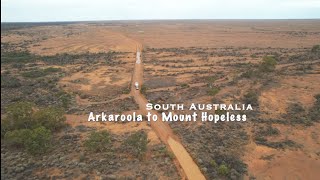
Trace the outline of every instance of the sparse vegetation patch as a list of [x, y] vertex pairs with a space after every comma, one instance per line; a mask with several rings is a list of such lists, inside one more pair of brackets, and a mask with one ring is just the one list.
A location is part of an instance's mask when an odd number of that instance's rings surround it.
[[104, 130], [102, 131], [95, 132], [97, 131], [92, 132], [89, 136], [84, 142], [84, 146], [85, 146], [87, 150], [94, 152], [103, 152], [109, 149], [111, 149], [111, 141], [110, 134], [108, 131]]
[[147, 150], [147, 147], [148, 141], [146, 132], [142, 131], [138, 131], [132, 134], [127, 138], [125, 142], [125, 146], [127, 146], [129, 150], [134, 156], [139, 158], [142, 159], [145, 154]]

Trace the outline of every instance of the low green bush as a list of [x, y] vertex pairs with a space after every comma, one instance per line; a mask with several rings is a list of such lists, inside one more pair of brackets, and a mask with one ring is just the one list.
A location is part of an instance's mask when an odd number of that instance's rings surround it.
[[186, 83], [184, 83], [179, 86], [182, 88], [186, 88], [191, 87]]
[[316, 94], [318, 95], [315, 95], [315, 98], [316, 100], [313, 106], [313, 107], [310, 108], [309, 112], [309, 116], [312, 121], [320, 122], [318, 121], [320, 121], [320, 94]]
[[211, 83], [215, 82], [218, 78], [215, 76], [209, 76], [208, 78], [207, 76], [207, 80], [210, 84]]
[[4, 138], [5, 142], [12, 146], [16, 146], [25, 148], [28, 152], [34, 155], [41, 154], [45, 153], [49, 148], [51, 144], [51, 137], [52, 139], [51, 131], [42, 126], [41, 126], [34, 129], [21, 129], [10, 131], [6, 133]]
[[[220, 151], [216, 151], [213, 157], [212, 157], [215, 163], [214, 164], [211, 160], [209, 168], [210, 167], [212, 168], [221, 176], [225, 176], [229, 179], [231, 176], [231, 170], [234, 170], [240, 174], [246, 174], [247, 172], [247, 165], [243, 162], [239, 156], [236, 156], [232, 154], [226, 153], [221, 153]], [[239, 174], [237, 179], [241, 179]]]
[[210, 166], [215, 169], [216, 167], [217, 169], [218, 165], [215, 160], [211, 160], [210, 162]]
[[41, 69], [37, 69], [25, 72], [24, 71], [21, 75], [27, 78], [36, 78], [46, 76], [53, 73], [60, 72], [61, 70], [62, 69], [58, 68], [48, 67], [50, 68]]
[[35, 126], [43, 126], [47, 128], [48, 129], [55, 131], [65, 126], [65, 122], [66, 118], [65, 119], [64, 113], [62, 109], [52, 107], [48, 107], [48, 108], [41, 109], [33, 113], [33, 116], [32, 116], [35, 122]]
[[129, 94], [130, 92], [130, 88], [126, 88], [122, 90], [122, 93], [125, 94]]
[[38, 108], [34, 104], [27, 102], [18, 102], [10, 105], [6, 108], [6, 117], [2, 119], [1, 124], [1, 137], [3, 137], [7, 132], [22, 129], [33, 129], [42, 126], [52, 131], [56, 131], [57, 130], [65, 125], [65, 119], [64, 112], [59, 108], [54, 107], [50, 107], [43, 109], [35, 110]]
[[287, 109], [287, 114], [283, 116], [292, 124], [303, 124], [307, 126], [313, 125], [312, 124], [312, 122], [309, 116], [308, 115], [307, 110], [305, 110], [303, 106], [298, 103], [293, 103], [289, 105]]
[[227, 176], [228, 175], [230, 171], [228, 167], [225, 165], [223, 164], [219, 166], [218, 169], [218, 174], [221, 176]]
[[[61, 106], [66, 110], [68, 109], [71, 103], [72, 99], [72, 95], [62, 90], [60, 91], [59, 91], [54, 95], [57, 97], [58, 97], [61, 103]], [[86, 95], [79, 94], [81, 95], [79, 96], [84, 96], [84, 98], [87, 98]]]
[[289, 105], [287, 111], [288, 113], [295, 114], [300, 114], [305, 112], [305, 110], [300, 104], [296, 103], [293, 103]]
[[257, 58], [257, 55], [255, 54], [251, 54], [250, 57], [253, 58]]
[[165, 156], [165, 157], [169, 157], [172, 161], [175, 157], [174, 153], [168, 150], [166, 146], [163, 146], [163, 147], [159, 149], [159, 152]]
[[61, 68], [48, 67], [50, 68], [45, 68], [43, 71], [47, 73], [51, 73], [60, 72], [61, 70]]
[[90, 133], [90, 134], [86, 140], [84, 142], [84, 146], [85, 146], [87, 150], [94, 152], [102, 152], [109, 149], [110, 148], [111, 140], [109, 132], [107, 130], [103, 130], [103, 131], [94, 132]]
[[25, 129], [32, 128], [34, 122], [32, 118], [34, 104], [27, 102], [16, 102], [18, 103], [10, 104], [6, 109], [6, 116], [1, 122], [1, 133], [2, 137], [8, 131], [18, 129]]
[[278, 149], [295, 148], [300, 148], [301, 146], [302, 145], [298, 144], [295, 142], [291, 140], [284, 140], [276, 142], [273, 142], [269, 141], [266, 139], [262, 137], [257, 137], [256, 139], [255, 137], [255, 142], [260, 145], [262, 145], [272, 148]]
[[263, 72], [270, 72], [274, 71], [276, 66], [277, 62], [275, 58], [271, 56], [267, 56], [263, 57], [262, 63], [260, 65], [260, 70]]
[[20, 130], [15, 130], [7, 132], [4, 137], [5, 141], [11, 146], [18, 146], [23, 147], [25, 142], [26, 142], [27, 138], [30, 137], [31, 131], [30, 129], [18, 129]]
[[246, 78], [251, 78], [255, 76], [256, 73], [257, 72], [252, 69], [250, 69], [241, 74], [241, 77]]
[[141, 94], [146, 94], [147, 90], [147, 87], [143, 84], [140, 89]]
[[311, 50], [311, 52], [315, 52], [313, 53], [317, 52], [320, 52], [320, 45], [314, 45]]
[[260, 129], [256, 132], [256, 136], [263, 136], [261, 137], [272, 136], [279, 135], [280, 133], [280, 131], [276, 128], [275, 128], [270, 125], [266, 126], [268, 127], [260, 127]]
[[207, 91], [208, 95], [213, 96], [215, 96], [220, 90], [221, 89], [217, 87], [213, 87], [211, 88]]
[[146, 152], [147, 151], [147, 147], [148, 141], [146, 132], [142, 131], [138, 131], [132, 134], [126, 139], [125, 144], [134, 156], [139, 157], [137, 158], [142, 158]]
[[9, 51], [7, 52], [1, 52], [1, 63], [25, 63], [34, 62], [37, 58], [38, 57], [34, 55], [27, 51]]
[[47, 75], [44, 71], [40, 70], [34, 70], [30, 71], [21, 73], [22, 76], [28, 78], [35, 78], [42, 77], [46, 75]]
[[258, 99], [259, 98], [257, 93], [255, 91], [251, 90], [249, 92], [244, 95], [243, 100], [245, 104], [250, 104], [256, 106], [260, 105], [259, 104]]
[[3, 74], [2, 76], [1, 74], [1, 87], [4, 88], [16, 88], [21, 86], [20, 80], [16, 78], [9, 75], [7, 75]]
[[37, 128], [36, 128], [31, 131], [30, 136], [26, 138], [25, 145], [26, 150], [30, 153], [33, 154], [42, 154], [46, 152], [49, 148], [51, 145], [51, 137], [52, 139], [51, 131], [42, 126], [41, 126]]
[[215, 114], [220, 115], [226, 114], [228, 112], [225, 110], [217, 109], [216, 111], [215, 109]]

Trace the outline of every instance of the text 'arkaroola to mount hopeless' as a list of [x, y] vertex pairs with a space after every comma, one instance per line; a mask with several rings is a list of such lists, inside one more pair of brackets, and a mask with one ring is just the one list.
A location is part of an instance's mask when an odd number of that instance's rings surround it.
[[[153, 104], [149, 103], [145, 106], [148, 113], [144, 116], [133, 111], [131, 114], [108, 114], [104, 112], [96, 114], [90, 112], [88, 119], [88, 121], [100, 121], [104, 122], [111, 121], [109, 122], [118, 121], [129, 121], [140, 122], [144, 120], [149, 121], [156, 121], [160, 119], [167, 122], [178, 121], [186, 121], [186, 122], [199, 120], [204, 121], [215, 122], [213, 123], [222, 122], [231, 122], [238, 121], [236, 122], [246, 121], [247, 117], [244, 111], [253, 110], [252, 106], [249, 104], [198, 104], [192, 103], [188, 108], [183, 104]], [[192, 111], [187, 113], [174, 113], [169, 111], [183, 111], [186, 110]], [[242, 113], [232, 113], [228, 111], [239, 111]], [[160, 118], [156, 111], [162, 112]]]

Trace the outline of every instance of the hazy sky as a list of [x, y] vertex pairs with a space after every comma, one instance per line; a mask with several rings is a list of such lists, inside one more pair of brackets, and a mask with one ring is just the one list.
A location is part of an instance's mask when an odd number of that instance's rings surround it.
[[97, 20], [116, 20], [139, 19], [293, 19], [316, 18], [320, 18], [320, 0], [1, 0], [1, 22], [21, 22], [30, 21], [34, 22], [43, 21], [74, 21]]

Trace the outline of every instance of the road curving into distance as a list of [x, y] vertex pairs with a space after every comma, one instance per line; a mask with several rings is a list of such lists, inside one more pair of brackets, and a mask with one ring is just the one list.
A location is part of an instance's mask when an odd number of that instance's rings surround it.
[[[166, 123], [161, 120], [160, 114], [156, 111], [148, 111], [158, 116], [158, 121], [154, 121], [150, 122], [151, 127], [156, 133], [161, 140], [161, 141], [165, 143], [167, 147], [169, 147], [174, 154], [177, 160], [175, 163], [179, 165], [178, 169], [182, 175], [182, 179], [197, 180], [206, 180], [199, 168], [185, 148], [184, 148], [179, 139], [173, 132], [170, 126]], [[131, 86], [131, 94], [134, 98], [140, 109], [142, 114], [147, 115], [146, 105], [148, 102], [146, 98], [141, 94], [139, 90], [136, 90], [134, 83], [138, 81], [140, 88], [143, 83], [143, 65], [141, 59], [142, 50], [142, 46], [137, 47], [136, 57], [136, 61], [132, 77]]]

